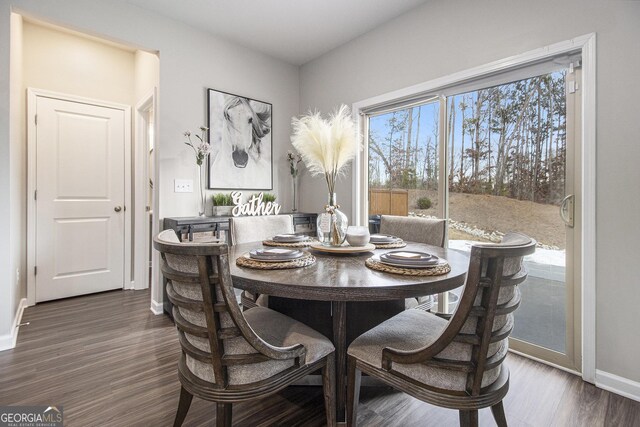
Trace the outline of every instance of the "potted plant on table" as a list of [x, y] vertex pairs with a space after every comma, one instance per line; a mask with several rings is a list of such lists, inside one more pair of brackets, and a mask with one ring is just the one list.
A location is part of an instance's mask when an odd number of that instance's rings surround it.
[[266, 202], [270, 202], [274, 203], [277, 198], [277, 197], [275, 194], [271, 193], [263, 193], [262, 201], [266, 203]]
[[230, 194], [218, 193], [213, 195], [212, 194], [213, 214], [215, 216], [231, 216], [233, 207], [234, 205], [232, 197]]

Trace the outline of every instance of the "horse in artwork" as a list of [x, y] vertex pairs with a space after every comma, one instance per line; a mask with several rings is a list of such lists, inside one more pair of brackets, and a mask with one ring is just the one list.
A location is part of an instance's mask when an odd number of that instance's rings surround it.
[[223, 114], [222, 144], [231, 144], [231, 155], [235, 168], [245, 168], [249, 161], [249, 155], [257, 162], [261, 155], [262, 138], [268, 134], [271, 129], [269, 121], [271, 115], [270, 111], [257, 111], [253, 108], [248, 99], [235, 96], [227, 99], [224, 105]]

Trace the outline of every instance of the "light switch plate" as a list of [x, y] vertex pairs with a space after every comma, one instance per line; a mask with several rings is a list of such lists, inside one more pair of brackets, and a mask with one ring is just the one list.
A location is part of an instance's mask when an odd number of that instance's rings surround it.
[[187, 179], [175, 179], [174, 182], [174, 192], [177, 193], [192, 193], [193, 191], [193, 180]]

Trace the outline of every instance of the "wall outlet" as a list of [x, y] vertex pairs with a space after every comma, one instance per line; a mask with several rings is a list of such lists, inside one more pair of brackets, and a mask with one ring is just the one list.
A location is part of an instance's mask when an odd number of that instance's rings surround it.
[[174, 182], [174, 192], [177, 193], [192, 193], [193, 191], [193, 180], [183, 179], [175, 179]]

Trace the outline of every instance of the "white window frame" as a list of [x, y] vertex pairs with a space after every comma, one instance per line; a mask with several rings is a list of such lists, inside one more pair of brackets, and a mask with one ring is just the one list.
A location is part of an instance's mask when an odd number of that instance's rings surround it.
[[[582, 59], [582, 82], [583, 86], [582, 107], [582, 173], [583, 193], [581, 210], [583, 214], [582, 233], [582, 259], [580, 275], [582, 279], [582, 378], [590, 383], [595, 383], [596, 343], [596, 297], [595, 278], [596, 224], [595, 220], [596, 180], [596, 55], [595, 47], [596, 39], [595, 33], [591, 33], [456, 73], [357, 102], [352, 105], [352, 111], [360, 134], [366, 138], [366, 119], [361, 113], [376, 106], [407, 99], [412, 99], [419, 95], [438, 94], [448, 87], [461, 85], [467, 82], [486, 78], [493, 75], [532, 65], [565, 54], [580, 52]], [[352, 216], [358, 224], [368, 224], [367, 164], [368, 160], [367, 150], [362, 150], [356, 154], [353, 164], [353, 175], [352, 192], [354, 202]]]

